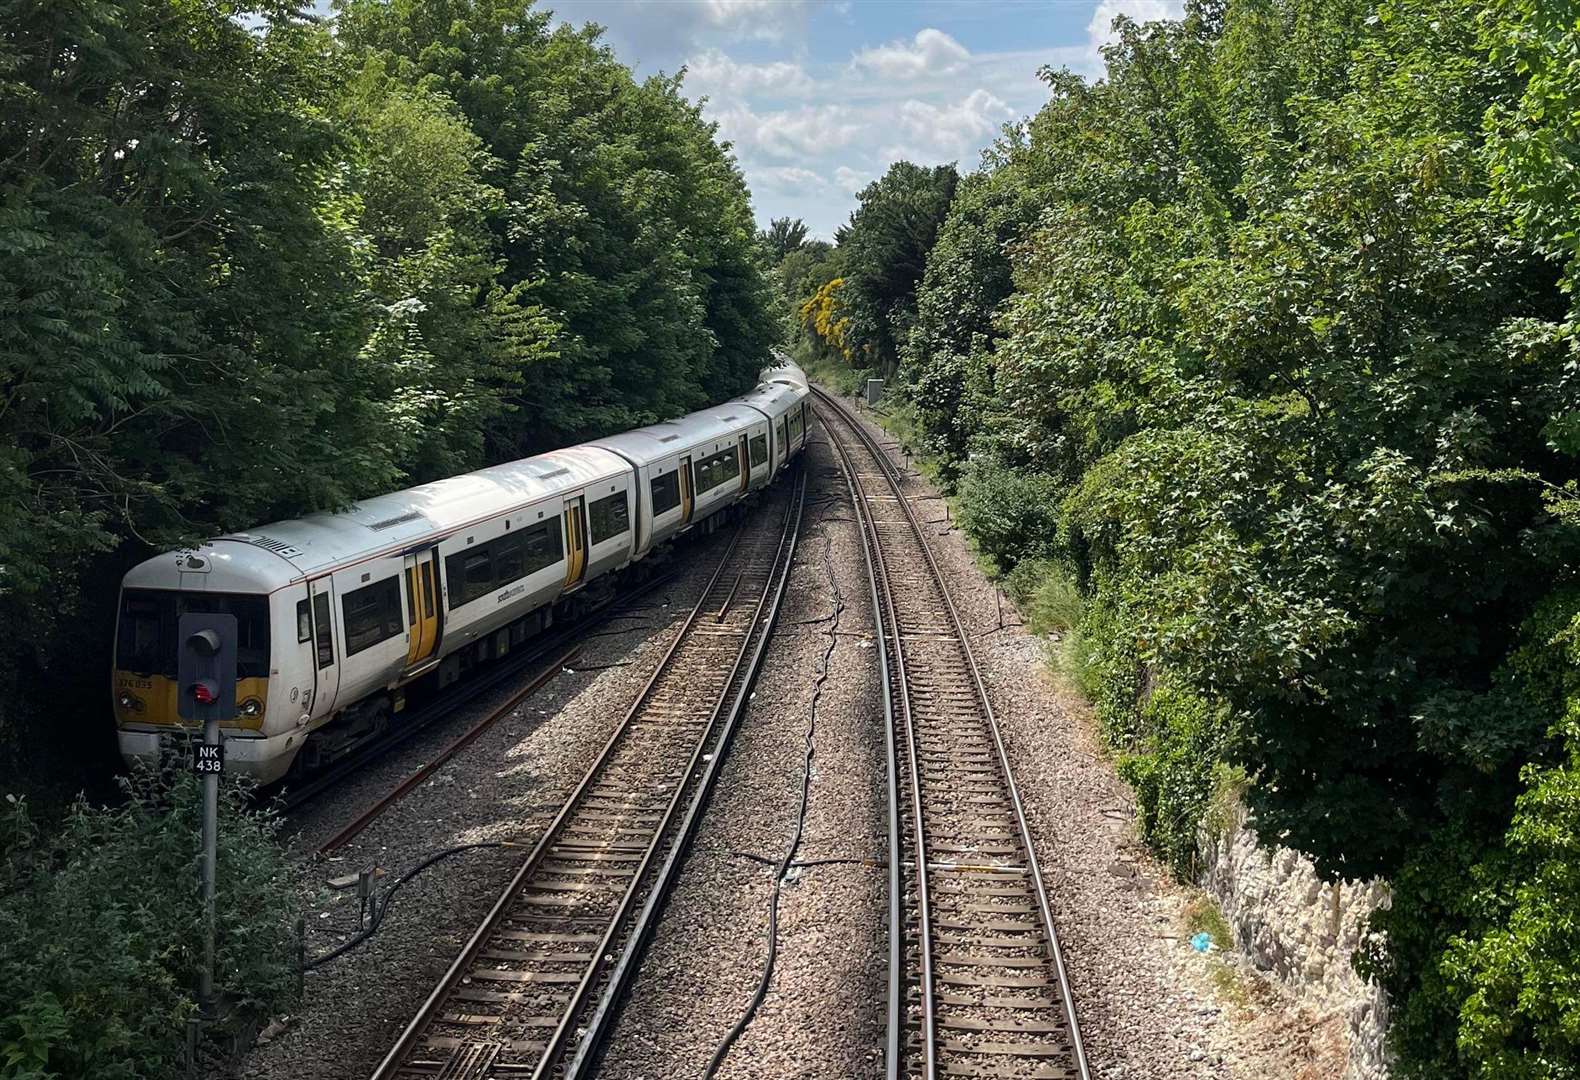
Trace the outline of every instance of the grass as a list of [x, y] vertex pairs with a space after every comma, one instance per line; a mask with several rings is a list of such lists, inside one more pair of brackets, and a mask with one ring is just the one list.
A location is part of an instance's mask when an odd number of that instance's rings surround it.
[[1186, 903], [1182, 917], [1187, 939], [1205, 931], [1215, 948], [1204, 957], [1208, 967], [1207, 974], [1218, 996], [1226, 1002], [1242, 1008], [1248, 1007], [1251, 1000], [1250, 991], [1239, 970], [1224, 957], [1234, 949], [1232, 932], [1219, 906], [1207, 894], [1198, 892]]

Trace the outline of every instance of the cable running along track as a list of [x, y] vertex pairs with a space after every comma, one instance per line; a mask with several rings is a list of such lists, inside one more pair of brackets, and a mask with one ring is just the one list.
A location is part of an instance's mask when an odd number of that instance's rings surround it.
[[583, 1077], [589, 1074], [697, 822], [758, 668], [779, 608], [799, 530], [806, 481], [798, 469], [738, 530], [698, 602], [629, 711], [498, 900], [377, 1070], [373, 1080]]
[[1090, 1080], [1055, 927], [1021, 803], [974, 656], [920, 523], [903, 493], [900, 475], [885, 452], [842, 403], [818, 390], [818, 411], [852, 487], [873, 589], [889, 731], [891, 828], [890, 998], [887, 1066], [889, 1078], [1000, 1077], [1033, 1080]]

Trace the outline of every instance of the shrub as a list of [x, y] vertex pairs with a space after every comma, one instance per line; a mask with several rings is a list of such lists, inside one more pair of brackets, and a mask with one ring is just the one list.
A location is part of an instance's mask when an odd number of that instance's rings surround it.
[[1052, 476], [1014, 471], [992, 456], [973, 457], [961, 475], [958, 507], [959, 521], [995, 574], [1003, 574], [1023, 561], [1049, 558], [1057, 552], [1058, 519], [1056, 513], [1060, 491]]
[[[48, 834], [32, 819], [25, 801], [9, 795], [0, 841], [0, 1076], [12, 1080], [165, 1078], [179, 1074], [202, 958], [200, 879], [201, 784], [194, 775], [142, 772], [125, 782], [126, 800], [116, 808], [95, 807], [80, 798]], [[295, 895], [273, 813], [249, 808], [238, 784], [224, 784], [221, 802], [217, 888], [216, 989], [240, 1019], [287, 1006], [296, 993]]]
[[1220, 756], [1231, 729], [1225, 707], [1212, 703], [1167, 678], [1158, 683], [1141, 710], [1142, 733], [1137, 751], [1120, 759], [1119, 771], [1135, 790], [1139, 824], [1144, 839], [1186, 880], [1196, 876], [1197, 832], [1220, 784]]

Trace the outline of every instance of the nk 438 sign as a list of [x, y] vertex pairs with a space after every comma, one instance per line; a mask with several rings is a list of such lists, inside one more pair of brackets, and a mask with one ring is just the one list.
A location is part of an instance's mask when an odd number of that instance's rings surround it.
[[192, 771], [201, 774], [223, 774], [224, 749], [223, 744], [192, 743]]

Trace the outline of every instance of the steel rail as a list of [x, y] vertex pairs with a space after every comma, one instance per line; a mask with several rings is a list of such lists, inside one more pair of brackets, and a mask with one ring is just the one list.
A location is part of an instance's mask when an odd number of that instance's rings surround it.
[[899, 1080], [901, 1072], [900, 1044], [903, 1027], [903, 952], [904, 930], [902, 870], [904, 855], [900, 832], [899, 785], [895, 737], [895, 716], [891, 672], [889, 636], [880, 613], [885, 607], [880, 601], [879, 577], [872, 542], [877, 535], [847, 447], [829, 432], [829, 443], [835, 450], [864, 541], [861, 546], [868, 583], [882, 694], [886, 754], [888, 830], [888, 903], [889, 951], [885, 1047], [885, 1080]]
[[442, 765], [479, 737], [499, 720], [548, 683], [579, 655], [582, 646], [576, 645], [557, 656], [534, 678], [421, 766], [318, 847], [319, 855], [330, 854], [349, 842], [388, 809], [436, 771]]
[[609, 603], [584, 618], [576, 619], [533, 642], [521, 654], [496, 661], [490, 668], [446, 690], [394, 727], [387, 735], [365, 745], [294, 787], [284, 780], [279, 796], [281, 808], [289, 814], [337, 785], [348, 776], [354, 774], [477, 699], [526, 672], [556, 652], [563, 652], [579, 639], [632, 606], [634, 602], [678, 578], [679, 568], [668, 570], [634, 588], [630, 593]]
[[[1009, 765], [1001, 734], [977, 661], [931, 546], [907, 497], [894, 462], [842, 402], [816, 387], [812, 388], [822, 404], [852, 432], [877, 464], [914, 537], [942, 602], [947, 619], [964, 657], [971, 684], [994, 745], [999, 768], [1027, 862], [1027, 872], [1035, 888], [1038, 914], [1048, 945], [1078, 1073], [1083, 1080], [1090, 1077], [1069, 980], [1051, 908], [1025, 816], [1024, 805]], [[928, 1027], [925, 1077], [930, 1079], [936, 1075], [933, 993], [926, 941], [931, 940], [923, 919], [923, 1000]], [[918, 828], [916, 860], [919, 880], [924, 881], [928, 870], [923, 835]], [[914, 740], [908, 750], [913, 767], [912, 792], [917, 801], [917, 821], [921, 816]], [[900, 624], [895, 619], [894, 632], [903, 672], [903, 645]], [[908, 736], [914, 733], [909, 721], [909, 690], [905, 694]], [[925, 892], [919, 901], [923, 914], [927, 911]], [[872, 527], [873, 542], [877, 547], [877, 529]], [[888, 609], [893, 613], [891, 588]]]
[[806, 478], [803, 472], [798, 478], [791, 517], [795, 526], [784, 534], [774, 560], [779, 584], [775, 587], [772, 573], [765, 588], [764, 598], [773, 593], [766, 615], [761, 612], [761, 600], [754, 630], [756, 643], [745, 667], [741, 683], [730, 697], [729, 710], [700, 780], [663, 867], [611, 973], [609, 983], [564, 1074], [566, 1080], [579, 1080], [590, 1075], [613, 1027], [616, 1007], [631, 983], [642, 954], [657, 925], [658, 918], [700, 821], [757, 677], [775, 627], [789, 581], [794, 552], [798, 546], [805, 499]]
[[[477, 960], [495, 930], [507, 920], [514, 903], [557, 846], [567, 822], [581, 808], [655, 692], [715, 599], [715, 590], [731, 566], [747, 527], [743, 522], [732, 537], [708, 583], [646, 683], [589, 768], [482, 921], [374, 1073], [374, 1080], [387, 1080], [400, 1072], [445, 1004]], [[553, 1034], [530, 1075], [539, 1078], [554, 1070], [574, 1036], [580, 1042], [576, 1024], [621, 932], [635, 896], [649, 883], [648, 872], [660, 843], [670, 834], [675, 815], [688, 783], [678, 783], [620, 899], [615, 914], [609, 920], [569, 1001], [563, 1007]], [[732, 686], [736, 685], [758, 616], [754, 614], [731, 668], [694, 747], [683, 777], [694, 778], [698, 761], [709, 745]], [[775, 558], [788, 559], [784, 536], [798, 535], [800, 499], [796, 498], [787, 513]], [[483, 1076], [496, 1055], [485, 1053], [475, 1059], [485, 1071], [456, 1073]], [[599, 1011], [600, 1028], [612, 1014], [608, 995]], [[525, 1068], [517, 1065], [510, 1070], [517, 1075], [529, 1075]], [[629, 967], [629, 952], [618, 967], [621, 972]], [[766, 579], [770, 585], [776, 577], [771, 567]], [[623, 980], [615, 980], [617, 991], [624, 988]]]

